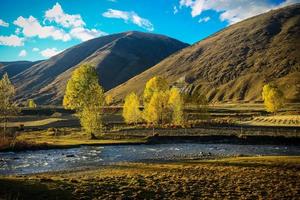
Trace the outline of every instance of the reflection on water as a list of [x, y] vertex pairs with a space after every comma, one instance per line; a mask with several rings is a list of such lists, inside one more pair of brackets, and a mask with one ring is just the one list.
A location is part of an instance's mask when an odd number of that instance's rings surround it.
[[245, 155], [300, 155], [300, 147], [294, 146], [257, 145], [245, 145], [223, 144], [199, 144], [185, 143], [183, 144], [167, 144], [145, 145], [123, 145], [101, 146], [84, 146], [79, 148], [65, 149], [31, 151], [17, 152], [19, 153], [10, 152], [0, 153], [0, 174], [25, 174], [52, 171], [69, 170], [84, 167], [93, 167], [105, 164], [112, 164], [118, 162], [133, 162], [149, 160], [166, 160], [180, 158], [200, 157], [208, 154], [220, 156], [226, 156], [242, 154]]

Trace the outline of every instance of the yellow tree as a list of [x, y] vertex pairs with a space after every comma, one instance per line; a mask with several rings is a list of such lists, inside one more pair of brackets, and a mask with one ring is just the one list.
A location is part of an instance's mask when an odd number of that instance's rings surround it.
[[95, 67], [87, 64], [82, 65], [74, 71], [70, 80], [68, 81], [63, 101], [64, 108], [69, 109], [76, 110], [80, 120], [81, 125], [85, 131], [92, 134], [93, 133], [99, 131], [102, 126], [102, 122], [101, 118], [102, 112], [102, 107], [104, 103], [104, 93], [102, 88], [99, 84], [98, 76]]
[[276, 112], [281, 108], [283, 107], [284, 103], [284, 97], [283, 93], [276, 85], [272, 84], [267, 84], [263, 86], [262, 97], [263, 98], [265, 107], [268, 112]]
[[152, 95], [156, 92], [165, 91], [169, 90], [167, 89], [169, 88], [168, 83], [165, 78], [158, 76], [154, 76], [156, 77], [151, 78], [146, 84], [143, 95], [144, 106], [145, 105], [150, 102]]
[[107, 96], [106, 94], [105, 101], [106, 105], [108, 106], [112, 104], [113, 102], [113, 98], [109, 93]]
[[18, 111], [18, 107], [14, 100], [15, 94], [15, 89], [8, 76], [7, 73], [5, 73], [0, 81], [0, 118], [3, 122], [4, 123], [3, 130], [4, 136], [5, 138], [7, 124], [9, 117], [9, 116], [17, 114], [19, 110]]
[[28, 107], [31, 108], [36, 108], [37, 106], [33, 99], [29, 99], [28, 102]]
[[[67, 85], [63, 101], [63, 106], [68, 109], [78, 110], [82, 110], [92, 99], [97, 100], [94, 96], [93, 91], [95, 89], [103, 89], [99, 86], [98, 88], [93, 87], [96, 85], [99, 85], [98, 81], [98, 76], [95, 67], [91, 65], [87, 64], [83, 64], [75, 70], [72, 74], [72, 76], [68, 82]], [[102, 100], [104, 99], [100, 99], [100, 101]]]
[[165, 91], [155, 91], [152, 96], [149, 103], [145, 105], [145, 108], [143, 113], [143, 117], [147, 123], [158, 124], [164, 124], [169, 118], [169, 109], [168, 105], [169, 95], [169, 91], [167, 90]]
[[84, 106], [82, 110], [78, 113], [79, 115], [81, 125], [85, 131], [86, 132], [92, 134], [98, 132], [102, 129], [102, 110], [104, 95], [103, 91], [99, 84], [95, 84], [89, 88], [91, 89], [89, 90], [93, 91], [93, 95], [95, 99], [90, 99], [86, 106]]
[[184, 104], [183, 99], [178, 88], [172, 88], [170, 91], [170, 93], [168, 103], [172, 111], [172, 120], [173, 124], [178, 125], [183, 125], [184, 121], [183, 116], [183, 110]]
[[125, 102], [123, 108], [123, 117], [126, 123], [130, 124], [133, 123], [138, 123], [141, 119], [141, 111], [139, 110], [140, 104], [138, 96], [134, 93], [130, 93], [132, 94], [127, 95], [125, 99]]

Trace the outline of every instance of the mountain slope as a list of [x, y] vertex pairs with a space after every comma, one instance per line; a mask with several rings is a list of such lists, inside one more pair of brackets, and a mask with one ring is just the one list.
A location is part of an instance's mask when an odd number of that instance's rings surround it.
[[252, 102], [261, 101], [261, 91], [264, 84], [270, 82], [276, 82], [283, 90], [288, 100], [293, 101], [300, 102], [300, 55], [299, 51], [300, 47], [300, 4], [291, 6], [272, 11], [246, 20], [231, 26], [205, 39], [170, 56], [151, 68], [108, 92], [114, 96], [117, 100], [123, 99], [125, 95], [132, 91], [135, 91], [141, 94], [147, 80], [156, 75], [166, 76], [173, 85], [179, 82], [184, 85], [183, 89], [189, 92], [193, 92], [197, 89], [201, 90], [211, 102]]
[[15, 62], [0, 62], [0, 77], [2, 77], [4, 73], [7, 73], [10, 78], [22, 72], [32, 66], [42, 61], [37, 61], [33, 62], [29, 61], [17, 61]]
[[46, 104], [53, 103], [60, 104], [62, 99], [67, 81], [70, 77], [73, 70], [81, 64], [87, 62], [95, 65], [100, 76], [100, 83], [106, 90], [110, 89], [140, 73], [152, 66], [171, 54], [189, 45], [176, 40], [161, 35], [137, 32], [132, 32], [128, 32], [106, 36], [90, 40], [70, 48], [55, 56], [49, 59], [32, 66], [16, 76], [11, 80], [16, 84], [18, 97], [19, 99], [24, 100], [31, 98], [35, 99], [37, 102]]

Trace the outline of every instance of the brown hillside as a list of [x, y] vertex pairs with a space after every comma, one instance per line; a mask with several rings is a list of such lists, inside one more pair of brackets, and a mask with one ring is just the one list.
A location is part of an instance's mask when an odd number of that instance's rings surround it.
[[132, 91], [136, 91], [141, 93], [145, 85], [146, 81], [155, 75], [161, 75], [167, 77], [170, 82], [174, 84], [179, 81], [184, 82], [184, 89], [192, 92], [199, 88], [207, 97], [212, 102], [252, 102], [261, 101], [261, 91], [264, 84], [270, 82], [276, 82], [283, 90], [288, 100], [300, 102], [300, 8], [300, 4], [291, 6], [272, 11], [246, 20], [228, 27], [212, 36], [184, 49], [179, 52], [168, 57], [158, 64], [123, 84], [109, 91], [117, 100], [121, 100], [127, 94]]
[[46, 60], [38, 63], [15, 75], [12, 79], [17, 88], [18, 100], [25, 101], [30, 98], [41, 104], [61, 104], [67, 81], [70, 77], [73, 71], [82, 63], [91, 63], [96, 66], [100, 79], [100, 83], [106, 91], [126, 81], [157, 63], [171, 54], [189, 45], [176, 40], [162, 35], [132, 31], [130, 32], [120, 33], [97, 38], [90, 40], [70, 48], [57, 55]]

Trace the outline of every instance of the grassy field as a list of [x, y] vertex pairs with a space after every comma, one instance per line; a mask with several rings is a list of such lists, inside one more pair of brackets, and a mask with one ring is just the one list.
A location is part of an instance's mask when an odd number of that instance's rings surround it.
[[28, 132], [24, 134], [19, 135], [17, 139], [36, 143], [38, 144], [47, 143], [51, 145], [64, 146], [73, 145], [71, 146], [77, 145], [81, 145], [88, 144], [90, 145], [95, 144], [93, 145], [102, 144], [110, 144], [131, 143], [142, 143], [146, 141], [143, 138], [139, 139], [135, 138], [131, 139], [112, 140], [108, 139], [90, 139], [90, 135], [87, 134], [77, 129], [63, 129], [63, 131], [59, 131], [56, 133], [52, 130], [36, 131]]
[[247, 157], [229, 158], [220, 160], [181, 162], [168, 163], [130, 164], [125, 163], [113, 166], [104, 166], [100, 169], [94, 169], [71, 172], [48, 173], [24, 176], [12, 176], [0, 178], [0, 198], [23, 199], [27, 199], [34, 196], [37, 199], [76, 199], [200, 199], [298, 199], [300, 188], [300, 156], [296, 157]]
[[300, 124], [300, 115], [275, 115], [273, 116], [264, 116], [256, 117], [253, 119], [249, 121], [242, 122], [241, 124], [251, 125], [258, 126], [298, 126], [299, 128]]
[[0, 151], [12, 151], [35, 150], [42, 149], [65, 148], [71, 148], [78, 147], [82, 145], [101, 145], [124, 144], [143, 144], [147, 142], [147, 139], [143, 137], [135, 138], [127, 138], [113, 139], [107, 138], [91, 139], [89, 135], [77, 129], [73, 129], [67, 128], [69, 129], [55, 129], [35, 131], [29, 131], [23, 132], [16, 137], [16, 140], [11, 140], [0, 138]]
[[[242, 136], [272, 136], [295, 137], [299, 137], [299, 131], [295, 130], [278, 130], [272, 127], [300, 127], [299, 109], [299, 104], [293, 104], [287, 105], [285, 109], [281, 111], [276, 115], [270, 115], [265, 112], [262, 104], [218, 104], [208, 106], [209, 113], [204, 120], [200, 118], [202, 114], [199, 110], [191, 108], [186, 110], [188, 118], [185, 128], [175, 128], [171, 126], [161, 127], [156, 127], [155, 132], [145, 124], [134, 125], [126, 125], [123, 120], [120, 107], [106, 107], [103, 118], [104, 128], [104, 135], [95, 140], [91, 140], [89, 136], [81, 131], [79, 122], [74, 113], [62, 108], [52, 108], [24, 109], [19, 116], [10, 118], [8, 125], [12, 131], [17, 131], [17, 144], [12, 147], [11, 142], [4, 140], [0, 140], [0, 150], [18, 149], [14, 147], [21, 143], [19, 150], [23, 149], [42, 148], [48, 148], [48, 146], [57, 147], [71, 147], [83, 145], [138, 143], [143, 143], [147, 142], [147, 137], [151, 136], [155, 133], [161, 136], [203, 136], [229, 135]], [[267, 129], [261, 128], [252, 129], [248, 127], [250, 126], [259, 127], [270, 126], [271, 128]], [[234, 126], [248, 126], [242, 129]]]

